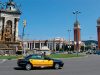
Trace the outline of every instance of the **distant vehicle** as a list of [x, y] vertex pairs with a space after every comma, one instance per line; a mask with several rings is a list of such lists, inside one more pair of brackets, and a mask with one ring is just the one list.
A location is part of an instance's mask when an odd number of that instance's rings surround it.
[[94, 50], [89, 50], [85, 53], [88, 54], [94, 54]]
[[37, 54], [34, 54], [27, 56], [22, 59], [18, 59], [17, 63], [19, 67], [25, 68], [26, 70], [30, 70], [35, 67], [46, 68], [44, 67], [49, 67], [53, 68], [58, 69], [62, 68], [64, 64], [63, 61], [55, 59], [50, 58], [46, 56]]
[[97, 50], [93, 53], [99, 55], [100, 55], [100, 50]]

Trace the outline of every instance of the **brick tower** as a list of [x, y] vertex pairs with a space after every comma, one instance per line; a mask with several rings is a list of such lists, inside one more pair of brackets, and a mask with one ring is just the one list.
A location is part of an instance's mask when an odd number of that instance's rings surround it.
[[80, 25], [77, 19], [76, 22], [74, 24], [74, 50], [76, 50], [80, 52], [81, 45], [80, 32]]
[[98, 50], [100, 50], [100, 16], [97, 21], [97, 31], [98, 43]]

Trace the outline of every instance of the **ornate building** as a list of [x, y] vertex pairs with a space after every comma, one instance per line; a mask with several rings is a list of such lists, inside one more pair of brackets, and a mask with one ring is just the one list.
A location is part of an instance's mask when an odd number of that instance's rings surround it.
[[67, 41], [62, 38], [54, 38], [56, 39], [46, 40], [36, 40], [28, 41], [24, 41], [24, 46], [26, 50], [35, 50], [36, 48], [36, 50], [40, 49], [46, 45], [50, 50], [56, 50], [54, 51], [61, 49], [63, 49], [63, 45], [68, 43], [67, 42]]
[[[6, 50], [10, 49], [10, 50], [14, 48], [11, 48], [11, 46], [18, 45], [17, 40], [18, 42], [18, 23], [20, 18], [21, 12], [18, 8], [16, 4], [13, 0], [9, 0], [9, 1], [5, 3], [1, 3], [0, 14], [0, 43], [2, 46], [0, 46], [0, 50], [2, 50], [3, 48], [4, 52], [6, 48]], [[4, 46], [5, 44], [5, 47], [2, 47]]]

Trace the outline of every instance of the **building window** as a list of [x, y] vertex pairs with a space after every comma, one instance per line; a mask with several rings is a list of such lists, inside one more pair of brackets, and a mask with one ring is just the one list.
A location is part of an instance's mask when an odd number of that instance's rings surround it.
[[40, 44], [39, 43], [35, 43], [35, 48], [40, 48]]
[[11, 11], [11, 6], [10, 9]]
[[28, 49], [29, 47], [29, 42], [28, 44]]
[[31, 49], [31, 44], [33, 43], [30, 43], [30, 51]]

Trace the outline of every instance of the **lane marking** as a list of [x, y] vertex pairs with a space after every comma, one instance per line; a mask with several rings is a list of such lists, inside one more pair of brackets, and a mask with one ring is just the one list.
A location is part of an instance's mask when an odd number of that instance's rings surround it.
[[4, 63], [7, 59], [3, 59], [0, 63], [0, 64]]

